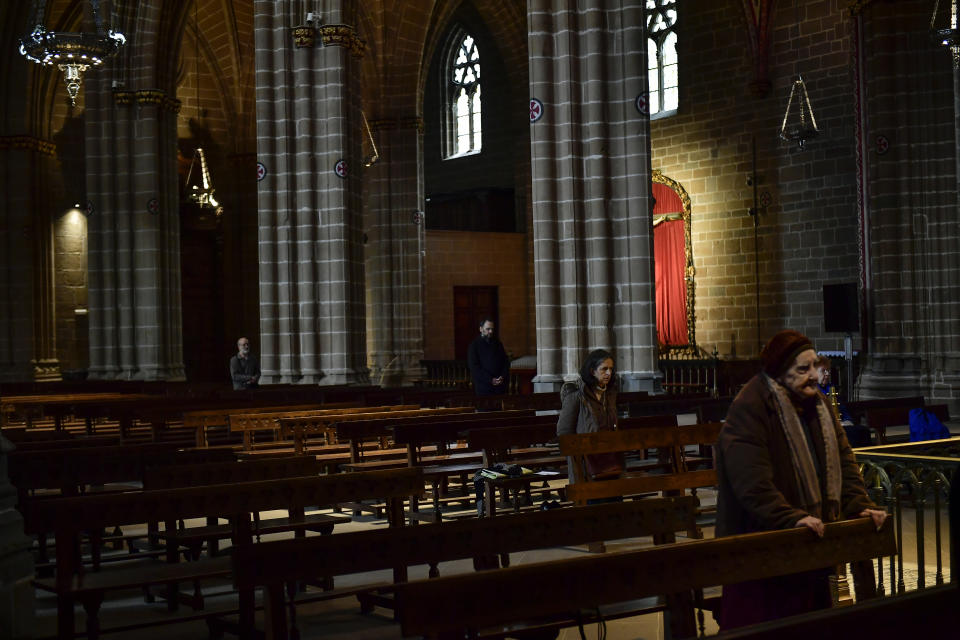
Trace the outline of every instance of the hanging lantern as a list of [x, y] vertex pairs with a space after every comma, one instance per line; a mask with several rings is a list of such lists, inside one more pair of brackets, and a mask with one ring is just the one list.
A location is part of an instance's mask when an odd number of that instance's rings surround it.
[[819, 133], [807, 91], [802, 77], [798, 74], [792, 86], [790, 95], [779, 134], [781, 139], [790, 142], [796, 142], [799, 149], [803, 149], [806, 141], [816, 137]]
[[948, 3], [943, 2], [944, 10], [940, 10], [940, 0], [935, 0], [934, 7], [930, 22], [930, 31], [932, 40], [950, 50], [954, 69], [960, 68], [960, 30], [958, 30], [957, 0], [952, 0]]
[[46, 0], [36, 0], [34, 4], [33, 29], [30, 34], [20, 39], [20, 53], [30, 61], [45, 65], [57, 65], [63, 74], [71, 106], [75, 105], [84, 73], [91, 67], [100, 66], [104, 60], [115, 54], [126, 41], [124, 34], [109, 29], [105, 29], [99, 11], [99, 0], [89, 0], [96, 32], [60, 32], [47, 30], [43, 23]]

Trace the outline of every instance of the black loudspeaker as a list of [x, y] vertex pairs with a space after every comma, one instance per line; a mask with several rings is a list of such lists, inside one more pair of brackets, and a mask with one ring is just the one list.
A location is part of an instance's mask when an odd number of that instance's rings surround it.
[[826, 332], [852, 333], [859, 332], [859, 313], [858, 290], [856, 283], [843, 283], [841, 284], [823, 285], [824, 326]]

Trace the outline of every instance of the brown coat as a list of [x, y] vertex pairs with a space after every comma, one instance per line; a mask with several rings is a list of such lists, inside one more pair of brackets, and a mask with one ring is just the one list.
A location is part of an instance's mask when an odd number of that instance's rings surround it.
[[[791, 528], [808, 513], [794, 506], [802, 503], [787, 441], [778, 417], [772, 392], [759, 374], [749, 381], [732, 403], [719, 437], [717, 449], [717, 467], [719, 487], [716, 532], [717, 537], [750, 532]], [[840, 519], [854, 517], [866, 508], [875, 506], [868, 495], [842, 426], [833, 420], [840, 454], [841, 479]], [[811, 435], [817, 457], [822, 461], [825, 455], [823, 437], [814, 414]]]

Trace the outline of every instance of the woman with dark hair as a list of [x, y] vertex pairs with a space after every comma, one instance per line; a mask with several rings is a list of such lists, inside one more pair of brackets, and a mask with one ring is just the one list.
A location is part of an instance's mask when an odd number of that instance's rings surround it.
[[[557, 425], [557, 435], [591, 433], [599, 431], [616, 429], [617, 415], [617, 396], [614, 359], [611, 353], [602, 349], [597, 349], [589, 353], [581, 367], [578, 381], [565, 383], [561, 390], [561, 408]], [[593, 479], [599, 479], [618, 476], [623, 468], [622, 456], [617, 455], [598, 454], [587, 459], [587, 474]]]

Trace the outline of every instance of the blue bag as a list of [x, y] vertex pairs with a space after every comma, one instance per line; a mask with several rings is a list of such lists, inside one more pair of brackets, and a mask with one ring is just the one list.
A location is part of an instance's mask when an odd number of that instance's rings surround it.
[[951, 434], [933, 412], [923, 408], [916, 408], [909, 411], [910, 439], [911, 442], [927, 440], [950, 438]]

